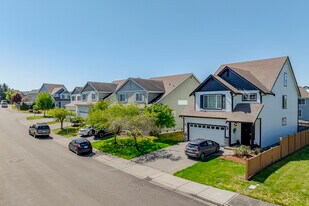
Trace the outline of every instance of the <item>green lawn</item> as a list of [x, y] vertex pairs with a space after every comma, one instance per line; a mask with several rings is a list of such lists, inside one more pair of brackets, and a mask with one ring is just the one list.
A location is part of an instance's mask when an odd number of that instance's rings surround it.
[[164, 140], [171, 140], [181, 142], [185, 141], [184, 140], [184, 133], [182, 132], [172, 132], [174, 133], [169, 133], [159, 134], [158, 138]]
[[50, 116], [44, 116], [46, 117], [39, 115], [37, 116], [30, 116], [25, 119], [30, 120], [34, 120], [46, 118], [53, 118]]
[[77, 136], [78, 134], [79, 127], [66, 127], [62, 130], [60, 129], [56, 129], [52, 130], [53, 133], [63, 136], [67, 138], [74, 137], [72, 136]]
[[50, 122], [46, 122], [47, 125], [59, 124], [61, 123], [56, 121], [52, 121]]
[[[309, 145], [307, 147], [267, 168], [257, 175], [250, 181], [244, 181], [245, 169], [245, 164], [233, 162], [216, 157], [211, 157], [202, 162], [196, 164], [174, 174], [176, 176], [204, 184], [213, 186], [222, 189], [230, 190], [236, 192], [264, 201], [270, 202], [283, 205], [309, 205]], [[251, 192], [246, 189], [251, 185], [260, 185]]]
[[131, 159], [151, 152], [170, 146], [178, 143], [178, 141], [172, 139], [166, 138], [161, 137], [161, 138], [152, 137], [138, 138], [138, 144], [140, 148], [140, 151], [137, 151], [134, 145], [134, 141], [133, 138], [125, 137], [117, 137], [117, 143], [115, 146], [114, 142], [114, 138], [109, 138], [111, 139], [97, 141], [93, 143], [92, 142], [93, 147], [104, 152], [127, 159]]

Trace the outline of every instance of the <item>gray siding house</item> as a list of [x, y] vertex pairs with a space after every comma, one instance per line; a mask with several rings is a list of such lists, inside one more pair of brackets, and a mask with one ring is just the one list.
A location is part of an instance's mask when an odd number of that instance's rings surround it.
[[66, 105], [70, 103], [70, 94], [67, 89], [63, 84], [55, 84], [43, 83], [43, 84], [39, 90], [38, 94], [39, 93], [44, 92], [50, 93], [53, 98], [55, 106], [55, 107], [60, 108], [64, 108], [65, 106]]
[[142, 106], [146, 105], [150, 105], [154, 103], [160, 103], [169, 105], [173, 110], [176, 122], [175, 128], [168, 129], [164, 129], [163, 131], [176, 130], [183, 130], [183, 121], [179, 116], [181, 113], [189, 103], [190, 99], [189, 95], [200, 83], [198, 79], [191, 73], [187, 74], [182, 74], [169, 76], [157, 77], [148, 79], [134, 78], [130, 78], [125, 81], [121, 80], [122, 84], [119, 85], [115, 92], [114, 96], [114, 100], [125, 104], [130, 103], [134, 103], [139, 104]]
[[298, 113], [299, 117], [299, 120], [308, 121], [309, 121], [309, 93], [307, 89], [306, 91], [306, 87], [299, 87], [299, 90], [301, 95], [299, 99], [299, 109]]

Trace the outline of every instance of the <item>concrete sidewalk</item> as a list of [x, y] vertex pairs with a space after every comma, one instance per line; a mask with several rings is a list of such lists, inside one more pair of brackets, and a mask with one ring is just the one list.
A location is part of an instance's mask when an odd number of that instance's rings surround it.
[[[199, 199], [216, 205], [239, 206], [243, 205], [246, 206], [269, 206], [274, 204], [267, 203], [260, 201], [232, 192], [215, 188], [214, 187], [201, 184], [180, 178], [156, 169], [147, 166], [141, 165], [137, 163], [104, 153], [93, 148], [95, 154], [92, 158], [100, 162], [144, 180], [176, 192], [187, 195], [192, 196]], [[79, 137], [67, 138], [52, 133], [52, 137], [54, 141], [59, 143], [66, 147], [68, 146], [69, 142], [73, 139]], [[31, 123], [24, 118], [19, 118], [20, 122], [27, 126]]]

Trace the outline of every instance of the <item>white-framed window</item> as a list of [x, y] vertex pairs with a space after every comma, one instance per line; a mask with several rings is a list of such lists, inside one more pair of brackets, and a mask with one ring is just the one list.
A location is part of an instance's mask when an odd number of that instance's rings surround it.
[[91, 94], [91, 98], [92, 100], [96, 100], [96, 94]]
[[287, 73], [285, 71], [284, 76], [284, 87], [287, 87]]
[[76, 101], [76, 96], [72, 96], [72, 101]]
[[125, 94], [119, 94], [118, 97], [119, 102], [126, 102], [127, 100], [127, 95]]
[[205, 109], [209, 109], [220, 110], [225, 108], [225, 95], [219, 94], [208, 94], [203, 96], [203, 108]]
[[84, 101], [87, 100], [87, 94], [82, 94], [82, 98]]
[[300, 108], [298, 111], [298, 116], [301, 117], [302, 117], [302, 110]]
[[300, 105], [304, 105], [306, 102], [306, 100], [304, 99], [299, 99], [299, 103]]
[[65, 95], [61, 95], [61, 98], [64, 99], [65, 99]]
[[282, 109], [287, 109], [287, 95], [282, 95]]
[[287, 124], [287, 117], [283, 117], [282, 120], [282, 126], [288, 125]]
[[81, 96], [77, 96], [77, 101], [81, 101]]
[[138, 102], [143, 102], [144, 101], [144, 97], [143, 93], [136, 93], [135, 96], [135, 101]]
[[257, 93], [246, 93], [248, 94], [243, 94], [242, 96], [242, 100], [245, 101], [256, 101], [257, 99]]

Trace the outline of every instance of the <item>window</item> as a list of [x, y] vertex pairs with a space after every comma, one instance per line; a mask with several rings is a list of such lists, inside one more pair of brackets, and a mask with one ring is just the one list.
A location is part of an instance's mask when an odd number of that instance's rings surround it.
[[287, 95], [283, 95], [282, 98], [282, 109], [287, 109]]
[[65, 95], [61, 95], [61, 98], [64, 99], [65, 99]]
[[214, 109], [218, 110], [226, 108], [225, 107], [225, 102], [223, 104], [223, 100], [225, 101], [225, 95], [217, 94], [210, 94], [208, 95], [204, 95], [203, 98], [203, 108], [206, 109]]
[[135, 94], [136, 100], [136, 102], [143, 102], [144, 101], [144, 97], [143, 93], [137, 93]]
[[282, 118], [282, 126], [288, 125], [287, 124], [287, 117], [283, 117], [285, 118]]
[[287, 87], [287, 73], [284, 73], [284, 87]]
[[85, 100], [87, 99], [87, 95], [86, 94], [82, 94], [82, 99]]
[[125, 94], [119, 94], [119, 96], [118, 97], [120, 102], [124, 102], [127, 101], [127, 95]]
[[210, 146], [214, 145], [213, 144], [213, 142], [209, 140], [208, 139], [207, 144]]
[[301, 117], [302, 117], [302, 110], [300, 110], [302, 109], [298, 110], [298, 116]]
[[76, 97], [74, 96], [72, 96], [72, 101], [76, 101]]
[[81, 100], [81, 96], [77, 96], [77, 101], [80, 101]]
[[91, 95], [92, 99], [92, 100], [96, 100], [96, 95], [94, 94]]
[[257, 94], [255, 93], [246, 93], [248, 94], [243, 94], [242, 99], [244, 101], [256, 101], [257, 99]]
[[304, 105], [306, 103], [305, 99], [300, 99], [298, 100], [299, 104]]

